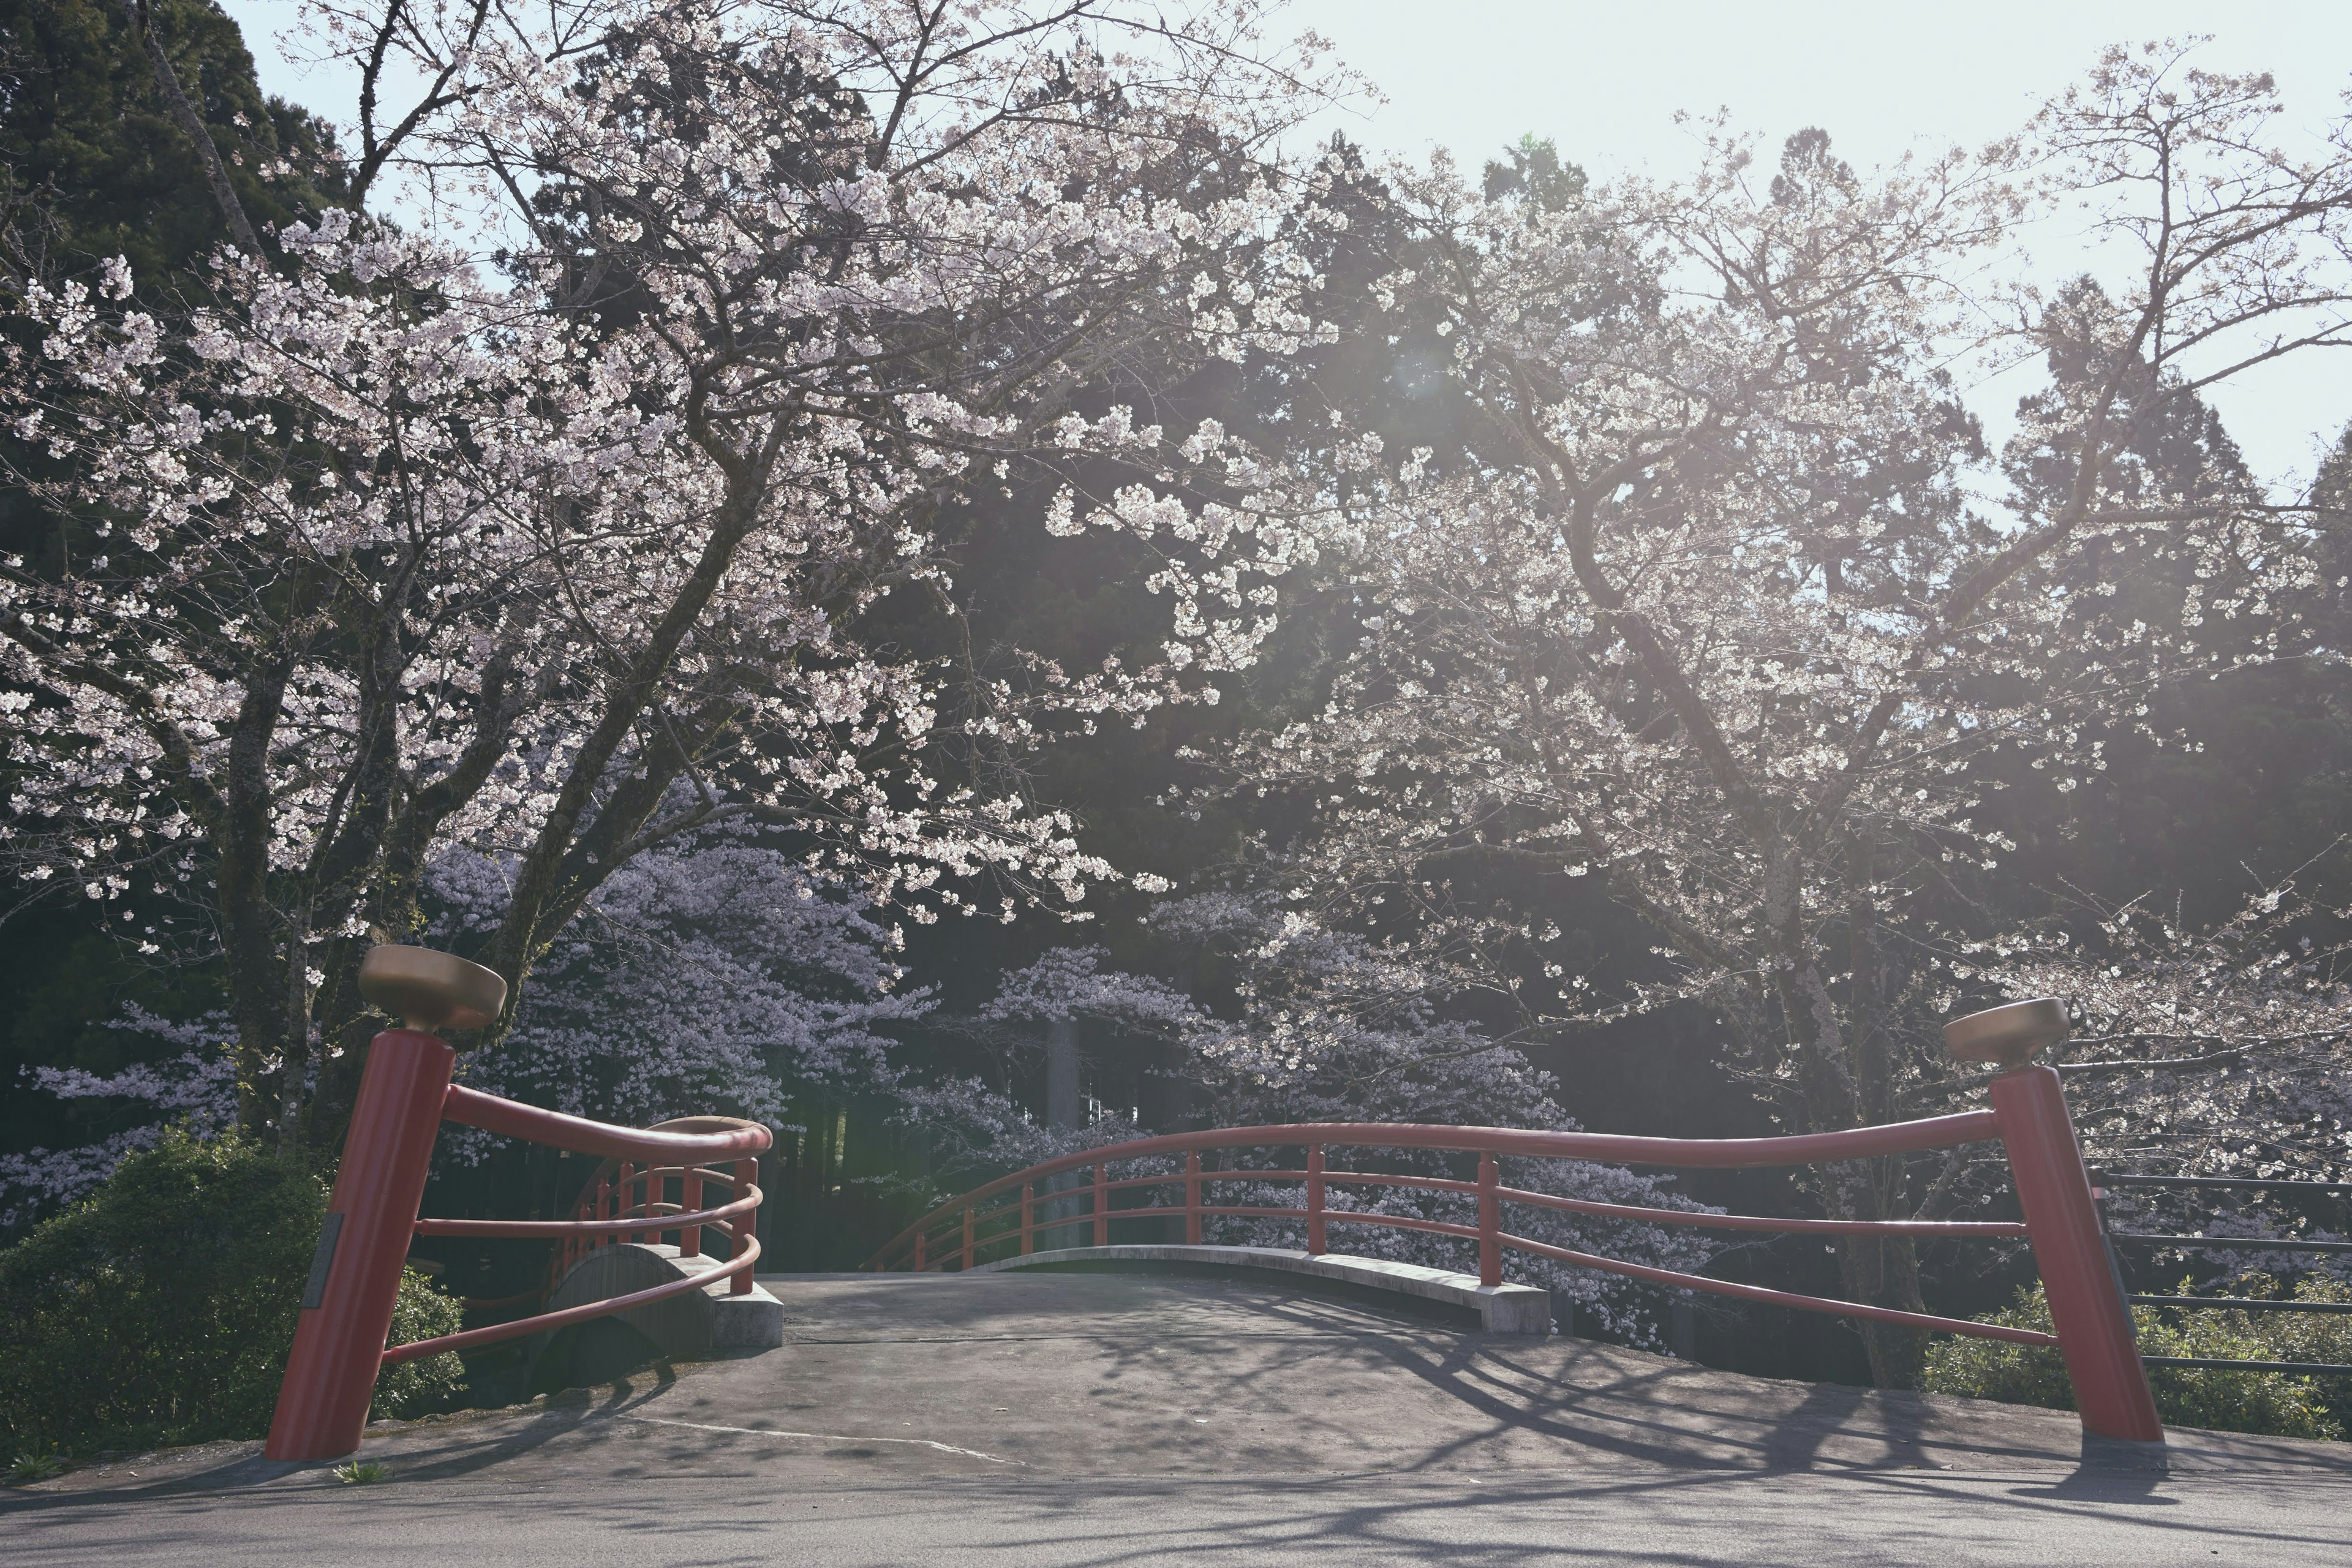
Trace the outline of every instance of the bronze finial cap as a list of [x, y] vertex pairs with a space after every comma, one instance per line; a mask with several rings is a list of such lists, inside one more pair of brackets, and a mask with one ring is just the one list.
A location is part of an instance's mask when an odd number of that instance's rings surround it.
[[2070, 1027], [2064, 1005], [2057, 999], [2045, 997], [2015, 1003], [1971, 1014], [1947, 1024], [1942, 1031], [1951, 1054], [1961, 1060], [1994, 1064], [2008, 1071], [2025, 1066], [2034, 1055], [2064, 1038]]
[[405, 1027], [429, 1033], [446, 1027], [476, 1029], [495, 1021], [506, 999], [506, 981], [494, 971], [448, 953], [415, 946], [385, 944], [373, 947], [363, 958], [359, 975], [360, 991], [370, 1003], [403, 1019]]

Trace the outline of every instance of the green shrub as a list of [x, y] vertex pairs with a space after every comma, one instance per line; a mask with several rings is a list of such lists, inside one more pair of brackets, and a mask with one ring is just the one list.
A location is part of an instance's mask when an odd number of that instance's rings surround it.
[[[0, 1451], [142, 1447], [266, 1435], [329, 1193], [317, 1174], [236, 1137], [205, 1141], [180, 1131], [127, 1160], [94, 1195], [0, 1253]], [[398, 1416], [436, 1406], [459, 1387], [463, 1370], [453, 1354], [388, 1370], [378, 1384], [374, 1415]], [[404, 1277], [392, 1337], [394, 1343], [456, 1330], [460, 1306], [412, 1270]]]
[[[449, 1408], [465, 1386], [465, 1368], [458, 1355], [446, 1353], [383, 1369], [378, 1374], [370, 1413], [372, 1418], [403, 1419]], [[400, 1345], [458, 1331], [464, 1326], [462, 1303], [435, 1287], [427, 1276], [414, 1268], [404, 1268], [386, 1344]], [[306, 1252], [301, 1273], [293, 1279], [293, 1299], [298, 1302], [310, 1263]]]
[[[2168, 1425], [2342, 1441], [2352, 1420], [2352, 1379], [2177, 1367], [2150, 1367], [2149, 1381], [2161, 1417]], [[2275, 1313], [2222, 1310], [2179, 1310], [2142, 1306], [2133, 1309], [2141, 1351], [2146, 1355], [2352, 1363], [2352, 1315]], [[1929, 1348], [1923, 1386], [1933, 1392], [2066, 1409], [2074, 1408], [2073, 1392], [2057, 1349], [1957, 1337], [1937, 1342]], [[2051, 1331], [2052, 1324], [2042, 1290], [2037, 1286], [2011, 1308], [1978, 1321]], [[2311, 1278], [2294, 1290], [2295, 1299], [2317, 1301], [2352, 1300], [2352, 1291], [2337, 1281]], [[2229, 1294], [2263, 1297], [2278, 1293], [2274, 1280], [2252, 1275], [2230, 1286]]]
[[[1954, 1336], [1932, 1341], [1927, 1352], [1921, 1386], [1928, 1392], [2062, 1409], [2074, 1408], [2073, 1390], [2057, 1349], [1984, 1339]], [[1977, 1321], [2051, 1332], [2052, 1325], [2042, 1290], [2038, 1285], [2030, 1291], [2021, 1291], [2013, 1307], [1978, 1317]]]

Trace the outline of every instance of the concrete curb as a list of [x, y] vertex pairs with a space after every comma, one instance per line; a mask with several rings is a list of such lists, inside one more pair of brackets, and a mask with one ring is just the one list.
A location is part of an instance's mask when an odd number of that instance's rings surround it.
[[1181, 1263], [1304, 1275], [1404, 1294], [1476, 1310], [1485, 1331], [1544, 1336], [1551, 1332], [1551, 1314], [1548, 1289], [1519, 1284], [1483, 1287], [1475, 1277], [1398, 1262], [1331, 1254], [1312, 1255], [1297, 1250], [1231, 1246], [1125, 1245], [1055, 1249], [978, 1265], [968, 1272], [990, 1272], [1082, 1262]]
[[[660, 1301], [612, 1315], [642, 1333], [666, 1356], [688, 1360], [719, 1348], [775, 1348], [783, 1344], [783, 1310], [781, 1301], [761, 1285], [742, 1295], [733, 1294], [730, 1278]], [[553, 1311], [650, 1288], [688, 1275], [711, 1272], [724, 1261], [706, 1255], [682, 1258], [670, 1244], [622, 1243], [594, 1250], [574, 1266], [550, 1296], [542, 1310]], [[535, 1336], [532, 1362], [548, 1337]]]

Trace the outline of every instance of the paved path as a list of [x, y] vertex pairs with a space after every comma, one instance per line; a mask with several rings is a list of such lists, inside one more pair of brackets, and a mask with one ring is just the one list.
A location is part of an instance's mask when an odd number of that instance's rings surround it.
[[255, 1445], [220, 1445], [88, 1469], [0, 1501], [0, 1566], [156, 1563], [499, 1568], [508, 1563], [948, 1565], [1597, 1563], [2352, 1563], [2352, 1447], [2179, 1433], [2165, 1470], [2082, 1465], [2074, 1418], [2054, 1413], [1736, 1377], [1612, 1347], [1470, 1334], [1277, 1281], [1089, 1274], [900, 1278], [772, 1277], [793, 1343], [764, 1355], [641, 1377], [528, 1407], [382, 1429], [364, 1448], [394, 1479], [364, 1489], [260, 1461]]

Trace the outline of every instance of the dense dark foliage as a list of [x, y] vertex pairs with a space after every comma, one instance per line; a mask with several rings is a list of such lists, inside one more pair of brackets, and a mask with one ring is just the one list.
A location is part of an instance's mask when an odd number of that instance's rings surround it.
[[[48, 223], [45, 240], [68, 270], [84, 270], [119, 253], [149, 289], [181, 283], [227, 233], [194, 149], [162, 106], [152, 73], [120, 7], [107, 0], [5, 0], [0, 6], [0, 201], [37, 199]], [[257, 226], [313, 216], [339, 195], [341, 180], [331, 163], [332, 133], [304, 109], [265, 95], [256, 82], [254, 62], [235, 23], [205, 0], [151, 0], [153, 24], [183, 86], [218, 146], [240, 200]]]
[[[131, 1448], [265, 1435], [328, 1195], [315, 1173], [232, 1136], [205, 1142], [178, 1131], [125, 1162], [92, 1199], [48, 1220], [0, 1255], [0, 1443], [8, 1453]], [[455, 1356], [395, 1368], [378, 1380], [375, 1414], [396, 1416], [434, 1409], [458, 1384]], [[391, 1338], [396, 1343], [456, 1330], [459, 1308], [412, 1270], [405, 1276]]]

